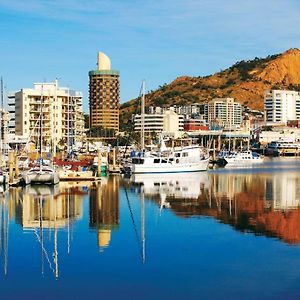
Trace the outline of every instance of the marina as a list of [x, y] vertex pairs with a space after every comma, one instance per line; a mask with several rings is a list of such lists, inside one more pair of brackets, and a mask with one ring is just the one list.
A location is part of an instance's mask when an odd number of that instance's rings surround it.
[[[286, 298], [298, 298], [298, 290], [300, 243], [300, 195], [299, 191], [300, 163], [299, 158], [267, 158], [262, 164], [238, 169], [217, 168], [202, 172], [174, 174], [135, 174], [129, 177], [118, 175], [102, 176], [100, 182], [61, 182], [55, 185], [29, 185], [25, 187], [4, 187], [0, 195], [1, 269], [0, 289], [2, 298], [10, 298], [15, 292], [13, 288], [18, 281], [18, 292], [20, 296], [29, 292], [36, 298], [35, 287], [39, 285], [39, 292], [51, 298], [63, 299], [67, 297], [89, 297], [100, 291], [109, 298], [131, 299], [141, 297], [141, 292], [146, 299], [171, 297], [176, 298], [196, 298], [200, 293], [204, 298], [223, 299], [224, 294], [231, 299], [252, 299], [258, 296], [263, 299]], [[180, 281], [180, 286], [173, 283]]]

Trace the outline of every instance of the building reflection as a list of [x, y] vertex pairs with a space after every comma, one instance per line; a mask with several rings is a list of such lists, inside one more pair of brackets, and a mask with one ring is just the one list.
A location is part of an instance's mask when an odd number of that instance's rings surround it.
[[142, 193], [149, 199], [155, 201], [161, 209], [163, 204], [168, 207], [177, 215], [181, 217], [197, 216], [210, 216], [215, 218], [226, 224], [229, 224], [237, 230], [245, 232], [254, 232], [255, 234], [278, 238], [289, 244], [296, 244], [300, 243], [300, 179], [297, 173], [273, 173], [254, 175], [250, 173], [246, 174], [236, 173], [208, 173], [202, 173], [187, 174], [179, 176], [177, 175], [152, 176], [142, 175], [131, 178], [132, 182], [134, 186], [141, 186], [137, 191]]
[[40, 185], [34, 186], [26, 186], [23, 190], [15, 189], [16, 209], [16, 219], [19, 224], [21, 224], [24, 229], [36, 228], [41, 226], [45, 229], [54, 227], [61, 228], [66, 227], [70, 222], [82, 217], [82, 203], [83, 195], [87, 193], [71, 188], [65, 187], [61, 185], [52, 186]]
[[[62, 183], [54, 186], [45, 185], [27, 186], [24, 188], [12, 188], [9, 192], [10, 202], [14, 207], [16, 223], [20, 224], [24, 230], [33, 231], [40, 246], [41, 252], [41, 272], [44, 273], [44, 265], [46, 260], [49, 267], [57, 279], [59, 275], [58, 242], [59, 242], [58, 231], [64, 228], [67, 233], [67, 252], [70, 253], [71, 243], [71, 234], [74, 221], [82, 217], [82, 200], [87, 191], [82, 187]], [[46, 232], [50, 232], [46, 240], [44, 239]]]
[[119, 176], [112, 176], [107, 178], [103, 177], [100, 184], [91, 188], [90, 193], [90, 213], [89, 226], [97, 231], [98, 241], [98, 245], [102, 251], [103, 249], [109, 246], [111, 238], [111, 232], [119, 227], [120, 218], [119, 197]]

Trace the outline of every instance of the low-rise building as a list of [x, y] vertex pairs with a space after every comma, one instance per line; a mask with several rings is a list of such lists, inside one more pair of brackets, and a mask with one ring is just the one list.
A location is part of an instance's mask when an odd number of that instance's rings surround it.
[[[172, 132], [183, 131], [184, 127], [184, 117], [181, 115], [176, 114], [173, 110], [169, 110], [167, 111], [166, 111], [162, 114], [145, 114], [144, 117], [144, 131], [149, 133], [153, 132], [157, 133], [162, 132]], [[134, 123], [134, 130], [136, 131], [140, 131], [141, 129], [141, 116], [142, 115], [138, 114], [133, 117]]]

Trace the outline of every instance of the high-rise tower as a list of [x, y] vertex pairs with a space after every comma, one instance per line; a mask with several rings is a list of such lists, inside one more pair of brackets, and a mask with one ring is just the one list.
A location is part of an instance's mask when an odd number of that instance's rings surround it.
[[101, 52], [98, 52], [98, 70], [89, 71], [89, 96], [90, 118], [90, 129], [98, 136], [112, 139], [119, 130], [119, 71], [112, 70], [110, 60], [108, 56]]

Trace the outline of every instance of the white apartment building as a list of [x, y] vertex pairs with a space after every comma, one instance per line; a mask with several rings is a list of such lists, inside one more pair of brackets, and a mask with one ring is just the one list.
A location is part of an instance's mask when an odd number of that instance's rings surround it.
[[[43, 143], [49, 146], [56, 146], [61, 142], [71, 147], [76, 141], [81, 141], [84, 134], [84, 118], [82, 108], [82, 93], [58, 86], [58, 81], [48, 83], [35, 83], [33, 89], [25, 88], [15, 93], [15, 133], [33, 141], [38, 142], [40, 131], [41, 119], [42, 123]], [[13, 105], [11, 105], [11, 111], [13, 111]]]
[[215, 98], [207, 104], [205, 113], [207, 116], [207, 120], [211, 127], [217, 127], [222, 128], [228, 130], [234, 130], [240, 127], [242, 123], [242, 108], [241, 103], [235, 102], [233, 98]]
[[275, 122], [286, 123], [291, 120], [300, 120], [300, 93], [295, 91], [283, 90], [272, 90], [270, 91], [266, 91], [264, 97], [265, 122]]
[[[172, 132], [183, 131], [184, 125], [184, 117], [185, 116], [176, 114], [173, 110], [170, 110], [166, 111], [162, 114], [145, 114], [144, 117], [144, 128], [145, 132], [151, 133], [152, 132]], [[134, 118], [134, 130], [136, 131], [140, 131], [141, 129], [141, 115], [135, 115]]]

